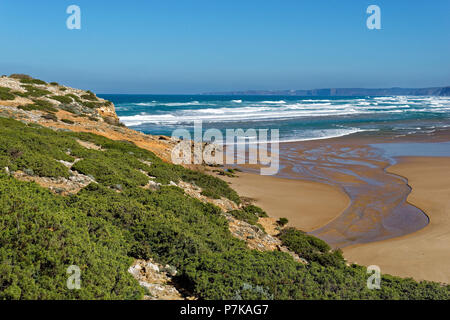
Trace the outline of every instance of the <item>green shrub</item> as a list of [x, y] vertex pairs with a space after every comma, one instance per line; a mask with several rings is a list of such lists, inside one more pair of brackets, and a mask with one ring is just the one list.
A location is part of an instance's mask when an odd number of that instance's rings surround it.
[[25, 91], [27, 92], [18, 94], [19, 95], [23, 97], [40, 97], [45, 96], [51, 94], [51, 92], [47, 90], [38, 88], [30, 85], [26, 85], [23, 87], [27, 90]]
[[234, 217], [240, 220], [245, 221], [253, 225], [257, 225], [259, 217], [267, 217], [267, 214], [260, 208], [256, 206], [252, 205], [249, 205], [239, 210], [234, 210], [229, 212], [234, 216]]
[[246, 212], [251, 213], [259, 217], [268, 217], [267, 213], [259, 207], [258, 207], [254, 205], [247, 205], [244, 209]]
[[33, 78], [31, 76], [23, 74], [12, 74], [8, 77], [15, 79], [19, 79], [20, 81], [21, 79], [32, 80]]
[[23, 78], [25, 79], [21, 79], [20, 82], [26, 84], [32, 84], [43, 85], [48, 84], [45, 81], [37, 79], [29, 79]]
[[343, 266], [345, 262], [340, 250], [331, 251], [330, 246], [322, 240], [307, 234], [294, 228], [287, 228], [281, 232], [280, 238], [285, 246], [286, 246], [291, 250], [295, 252], [309, 261], [313, 261], [325, 266], [334, 266], [336, 267]]
[[92, 159], [84, 159], [76, 163], [73, 168], [81, 173], [88, 175], [92, 175], [97, 181], [109, 186], [120, 185], [127, 187], [145, 186], [149, 180], [147, 176], [133, 168], [126, 163], [120, 163], [109, 160], [107, 155], [103, 157], [100, 156]]
[[[132, 261], [127, 255], [128, 248], [124, 232], [107, 221], [99, 218], [89, 217], [77, 208], [69, 208], [61, 197], [56, 196], [32, 183], [21, 182], [0, 173], [0, 223], [3, 227], [0, 232], [0, 299], [27, 299], [141, 299], [143, 291], [127, 270]], [[69, 290], [66, 285], [68, 276], [67, 268], [72, 265], [77, 265], [81, 270], [81, 288], [77, 290]]]
[[240, 199], [237, 193], [229, 187], [229, 185], [224, 181], [212, 176], [203, 174], [199, 172], [190, 170], [178, 165], [172, 165], [158, 160], [157, 166], [152, 166], [148, 172], [149, 175], [156, 177], [156, 181], [167, 185], [171, 181], [177, 183], [181, 180], [191, 183], [203, 189], [203, 194], [213, 198], [219, 198], [222, 196], [231, 200], [238, 204], [240, 203]]
[[65, 96], [53, 96], [49, 97], [49, 98], [60, 102], [65, 104], [69, 104], [73, 102], [72, 98], [67, 96], [67, 95]]
[[9, 92], [12, 89], [4, 87], [0, 87], [0, 100], [13, 100], [15, 99], [15, 95]]
[[282, 217], [281, 219], [280, 217], [277, 221], [277, 224], [281, 225], [279, 226], [284, 226], [289, 222], [287, 218]]
[[201, 195], [214, 199], [220, 199], [220, 195], [213, 191], [208, 189], [204, 190], [202, 190]]
[[81, 103], [82, 102], [80, 98], [77, 95], [73, 94], [67, 94], [64, 96], [70, 98], [79, 103]]
[[234, 210], [229, 212], [231, 214], [237, 219], [248, 222], [249, 223], [253, 225], [256, 225], [258, 221], [258, 217], [255, 215], [244, 210]]
[[37, 99], [35, 99], [33, 104], [24, 105], [22, 106], [18, 106], [18, 108], [26, 111], [30, 111], [34, 110], [50, 112], [55, 112], [59, 111], [57, 109], [53, 107], [53, 104], [45, 100]]
[[82, 102], [83, 106], [84, 106], [91, 109], [95, 109], [101, 107], [102, 105], [101, 103], [89, 102]]
[[80, 96], [80, 97], [85, 100], [96, 101], [98, 101], [98, 99], [95, 94], [89, 91], [86, 92], [88, 93]]
[[62, 122], [69, 124], [74, 124], [75, 122], [69, 119], [61, 119]]

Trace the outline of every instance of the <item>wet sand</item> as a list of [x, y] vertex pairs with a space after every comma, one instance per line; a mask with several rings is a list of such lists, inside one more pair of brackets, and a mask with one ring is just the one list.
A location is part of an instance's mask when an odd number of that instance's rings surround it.
[[430, 223], [424, 228], [416, 232], [400, 237], [382, 241], [346, 247], [342, 250], [347, 260], [364, 265], [378, 265], [383, 273], [391, 274], [406, 277], [411, 277], [417, 280], [431, 280], [450, 284], [450, 158], [418, 157], [402, 158], [400, 163], [390, 167], [387, 171], [406, 177], [413, 190], [407, 200], [422, 209], [430, 217]]
[[280, 147], [282, 157], [281, 162], [283, 166], [280, 171], [279, 175], [291, 178], [320, 182], [340, 188], [350, 197], [351, 203], [347, 209], [334, 219], [311, 233], [329, 243], [332, 247], [341, 248], [359, 243], [373, 242], [400, 236], [414, 232], [428, 225], [428, 217], [418, 208], [405, 202], [410, 190], [405, 179], [399, 176], [387, 173], [385, 169], [391, 164], [392, 159], [385, 157], [382, 151], [372, 147], [360, 139], [343, 138], [319, 141], [285, 144]]
[[269, 176], [262, 176], [255, 173], [238, 173], [238, 177], [233, 178], [227, 177], [221, 177], [226, 181], [231, 183], [231, 187], [237, 191], [240, 196], [251, 198], [255, 204], [259, 206], [267, 212], [271, 217], [278, 218], [284, 217], [289, 220], [289, 224], [307, 232], [314, 230], [336, 218], [347, 208], [350, 202], [348, 196], [337, 187], [315, 182], [281, 178]]

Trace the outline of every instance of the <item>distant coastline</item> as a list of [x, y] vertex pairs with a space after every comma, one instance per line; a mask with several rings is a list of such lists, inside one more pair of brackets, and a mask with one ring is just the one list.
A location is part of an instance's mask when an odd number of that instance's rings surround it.
[[219, 92], [213, 92], [203, 93], [203, 95], [272, 95], [279, 96], [277, 95], [290, 96], [377, 96], [390, 95], [435, 96], [450, 96], [450, 86], [446, 86], [442, 87], [418, 88], [401, 88], [397, 87], [389, 88], [329, 88], [306, 90], [253, 90], [241, 91]]

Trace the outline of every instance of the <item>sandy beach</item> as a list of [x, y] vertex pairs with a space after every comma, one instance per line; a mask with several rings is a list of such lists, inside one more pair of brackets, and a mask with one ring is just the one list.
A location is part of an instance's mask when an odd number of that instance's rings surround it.
[[419, 157], [421, 158], [403, 158], [401, 162], [389, 168], [388, 171], [406, 177], [413, 190], [407, 200], [412, 204], [422, 209], [431, 218], [428, 226], [414, 233], [393, 239], [348, 247], [344, 249], [344, 256], [350, 261], [365, 265], [378, 265], [383, 273], [413, 278], [417, 280], [431, 280], [450, 284], [450, 158]]
[[293, 226], [307, 232], [314, 230], [334, 219], [346, 209], [350, 202], [346, 194], [339, 189], [328, 185], [315, 182], [280, 178], [269, 176], [263, 176], [256, 174], [242, 172], [244, 173], [238, 173], [238, 177], [232, 178], [228, 177], [222, 178], [231, 183], [231, 187], [237, 191], [241, 196], [251, 198], [255, 204], [259, 206], [267, 212], [270, 216], [278, 219], [282, 217], [288, 218], [290, 226]]

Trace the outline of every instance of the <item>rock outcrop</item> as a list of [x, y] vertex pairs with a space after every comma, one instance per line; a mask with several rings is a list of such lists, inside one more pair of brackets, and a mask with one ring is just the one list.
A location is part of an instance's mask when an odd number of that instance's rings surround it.
[[147, 290], [147, 294], [143, 298], [149, 300], [193, 300], [196, 298], [191, 296], [185, 291], [175, 284], [173, 277], [176, 277], [177, 271], [175, 267], [168, 265], [162, 266], [151, 259], [149, 260], [136, 260], [132, 266], [128, 270], [139, 283], [143, 287]]
[[13, 75], [9, 77], [4, 76], [0, 78], [0, 105], [19, 107], [24, 110], [34, 110], [52, 113], [57, 111], [58, 109], [65, 110], [73, 114], [94, 118], [98, 121], [105, 121], [112, 124], [119, 124], [119, 119], [115, 111], [114, 103], [98, 97], [91, 92], [60, 85], [56, 83], [47, 83], [41, 80], [35, 79], [25, 75]]

